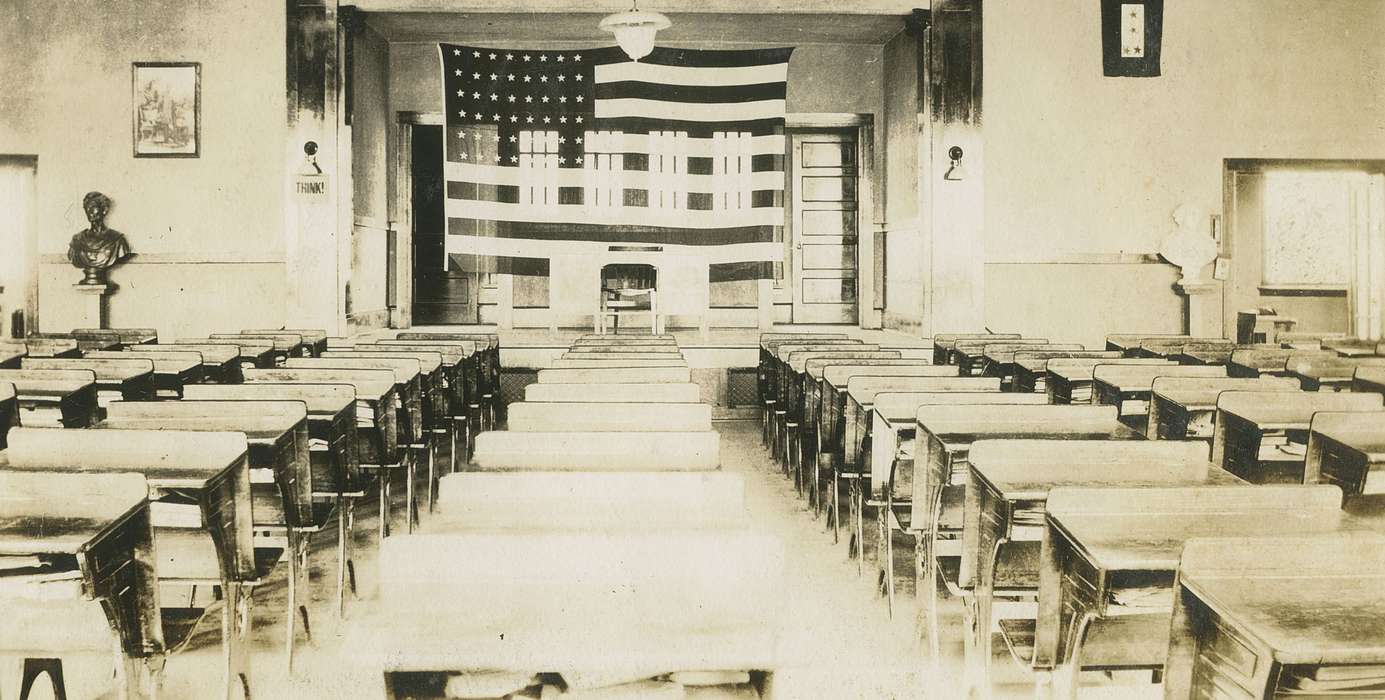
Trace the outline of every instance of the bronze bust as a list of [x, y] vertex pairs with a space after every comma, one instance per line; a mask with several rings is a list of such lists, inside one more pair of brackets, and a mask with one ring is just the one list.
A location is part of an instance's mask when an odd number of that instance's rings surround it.
[[132, 254], [123, 233], [107, 228], [105, 220], [111, 206], [111, 199], [98, 191], [86, 193], [83, 199], [83, 208], [91, 226], [74, 235], [69, 244], [68, 257], [71, 264], [83, 270], [84, 274], [81, 284], [104, 284], [107, 270]]

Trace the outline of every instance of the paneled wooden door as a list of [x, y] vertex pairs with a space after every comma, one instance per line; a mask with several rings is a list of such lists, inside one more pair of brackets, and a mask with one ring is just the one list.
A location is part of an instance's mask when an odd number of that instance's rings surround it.
[[856, 323], [858, 316], [858, 179], [857, 146], [855, 133], [835, 131], [831, 132], [794, 132], [790, 134], [791, 220], [793, 291], [792, 320], [796, 323]]

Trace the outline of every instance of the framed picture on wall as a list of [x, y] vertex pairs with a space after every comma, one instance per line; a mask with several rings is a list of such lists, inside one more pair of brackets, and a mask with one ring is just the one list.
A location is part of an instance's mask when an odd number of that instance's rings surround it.
[[200, 152], [200, 62], [135, 62], [133, 66], [133, 149], [135, 157], [174, 157], [197, 158]]

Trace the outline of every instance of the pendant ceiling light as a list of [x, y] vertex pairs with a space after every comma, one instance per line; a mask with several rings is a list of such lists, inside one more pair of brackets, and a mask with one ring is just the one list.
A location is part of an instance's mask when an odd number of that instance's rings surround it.
[[654, 47], [655, 37], [658, 31], [671, 26], [671, 21], [664, 15], [658, 12], [640, 11], [636, 2], [631, 10], [607, 16], [600, 21], [599, 28], [612, 33], [617, 43], [632, 60], [636, 61], [649, 55]]

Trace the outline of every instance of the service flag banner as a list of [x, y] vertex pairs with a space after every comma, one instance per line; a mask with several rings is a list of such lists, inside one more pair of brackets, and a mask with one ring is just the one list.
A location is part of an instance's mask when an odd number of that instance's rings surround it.
[[439, 43], [446, 111], [444, 145], [448, 252], [505, 258], [546, 258], [608, 245], [687, 247], [714, 263], [772, 262], [783, 259], [783, 246], [774, 242], [784, 223], [784, 126], [788, 60], [793, 48], [745, 50], [699, 50], [658, 48], [636, 63], [617, 47], [582, 50], [524, 50], [487, 48]]

